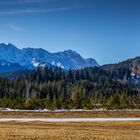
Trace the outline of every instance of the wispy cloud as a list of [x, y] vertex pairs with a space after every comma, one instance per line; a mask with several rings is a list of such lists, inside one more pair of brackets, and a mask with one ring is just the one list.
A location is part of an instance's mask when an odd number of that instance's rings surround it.
[[47, 0], [1, 0], [0, 3], [0, 5], [11, 5], [24, 4], [36, 3], [47, 2]]
[[22, 29], [22, 28], [17, 25], [13, 24], [9, 24], [8, 27], [13, 30], [17, 32], [25, 31]]
[[23, 14], [27, 14], [42, 13], [52, 12], [59, 11], [63, 11], [72, 9], [74, 7], [64, 7], [62, 8], [53, 8], [39, 9], [24, 9], [18, 10], [4, 11], [0, 11], [0, 15], [8, 15]]
[[[60, 11], [64, 11], [72, 9], [76, 9], [81, 8], [81, 6], [76, 4], [75, 4], [74, 0], [7, 0], [3, 1], [5, 0], [0, 0], [0, 7], [3, 7], [1, 8], [0, 9], [0, 15], [10, 15], [23, 14], [27, 14], [42, 13], [53, 12]], [[41, 3], [39, 4], [36, 3]], [[6, 5], [4, 6], [1, 5]], [[19, 5], [20, 4], [22, 5]], [[10, 5], [12, 6], [9, 6]]]

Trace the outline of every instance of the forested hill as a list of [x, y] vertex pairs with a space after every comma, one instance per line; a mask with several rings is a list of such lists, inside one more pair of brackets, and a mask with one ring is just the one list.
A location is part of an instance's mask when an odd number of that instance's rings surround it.
[[38, 68], [37, 70], [33, 71], [28, 74], [13, 80], [4, 79], [0, 79], [0, 107], [6, 107], [24, 109], [35, 109], [39, 108], [56, 109], [60, 109], [64, 108], [66, 109], [77, 108], [81, 108], [90, 109], [104, 107], [109, 109], [120, 108], [139, 108], [140, 106], [139, 89], [139, 85], [132, 84], [128, 82], [122, 82], [114, 78], [112, 74], [116, 69], [116, 74], [119, 69], [113, 68], [110, 72], [108, 68], [106, 67], [99, 67], [87, 68], [80, 70], [74, 71], [70, 70], [66, 72], [61, 69], [57, 68], [53, 69], [47, 67], [43, 69]]
[[117, 64], [112, 64], [101, 66], [101, 68], [110, 73], [112, 79], [117, 80], [123, 83], [129, 83], [138, 84], [136, 85], [140, 84], [140, 57], [136, 57], [136, 58], [126, 60], [126, 61], [121, 62]]

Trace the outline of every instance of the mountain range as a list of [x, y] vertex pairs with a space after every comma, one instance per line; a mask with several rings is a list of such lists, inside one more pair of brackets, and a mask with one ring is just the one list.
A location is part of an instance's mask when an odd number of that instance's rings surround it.
[[32, 70], [36, 69], [38, 67], [43, 67], [48, 66], [53, 68], [58, 67], [62, 69], [67, 70], [71, 69], [73, 70], [77, 70], [88, 67], [95, 67], [95, 66], [106, 71], [110, 73], [111, 77], [111, 79], [119, 81], [122, 83], [127, 83], [131, 82], [132, 83], [139, 84], [140, 82], [140, 57], [132, 58], [125, 61], [120, 62], [116, 64], [109, 64], [101, 66], [100, 67], [96, 60], [91, 58], [85, 59], [76, 52], [75, 51], [69, 50], [63, 52], [51, 53], [41, 48], [26, 48], [20, 49], [15, 46], [16, 45], [10, 44], [6, 44], [2, 43], [1, 45], [0, 43], [0, 77], [4, 77], [13, 78], [17, 77]]
[[15, 45], [8, 43], [10, 44], [1, 43], [0, 46], [0, 72], [8, 72], [24, 70], [24, 69], [28, 70], [32, 70], [39, 66], [42, 67], [43, 67], [46, 65], [52, 66], [59, 67], [65, 70], [70, 70], [68, 69], [77, 70], [87, 67], [90, 67], [99, 66], [99, 65], [96, 60], [91, 58], [85, 59], [79, 54], [76, 52], [72, 50], [67, 50], [62, 52], [52, 53], [48, 52], [47, 50], [40, 48], [26, 48], [20, 49], [15, 46]]

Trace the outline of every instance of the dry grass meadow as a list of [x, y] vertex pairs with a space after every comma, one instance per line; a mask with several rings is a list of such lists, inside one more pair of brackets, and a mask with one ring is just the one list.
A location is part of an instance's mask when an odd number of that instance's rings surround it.
[[119, 111], [115, 110], [117, 111], [82, 111], [78, 112], [74, 111], [64, 112], [28, 112], [12, 111], [13, 112], [5, 111], [0, 111], [0, 118], [137, 118], [135, 117], [140, 118], [140, 110], [134, 110], [130, 111], [124, 110], [125, 111], [121, 110]]
[[[140, 140], [140, 121], [110, 121], [106, 122], [82, 122], [72, 123], [68, 122], [62, 123], [57, 123], [37, 122], [28, 122], [24, 123], [18, 122], [0, 122], [0, 140]], [[107, 118], [121, 118], [119, 117], [126, 118], [132, 118], [139, 117], [140, 119], [140, 111], [124, 111], [120, 110], [122, 111], [97, 111], [69, 112], [6, 112], [0, 111], [0, 118], [100, 118], [98, 117]]]
[[1, 122], [0, 125], [0, 140], [140, 140], [140, 122], [138, 121], [115, 122], [108, 121], [110, 122], [92, 122], [72, 123], [54, 123], [34, 122], [21, 123], [15, 122]]

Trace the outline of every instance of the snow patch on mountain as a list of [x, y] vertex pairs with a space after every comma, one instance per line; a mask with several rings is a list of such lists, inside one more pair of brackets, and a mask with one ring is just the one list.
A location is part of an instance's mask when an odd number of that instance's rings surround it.
[[36, 58], [33, 58], [32, 63], [34, 67], [37, 67], [41, 64], [34, 59]]

